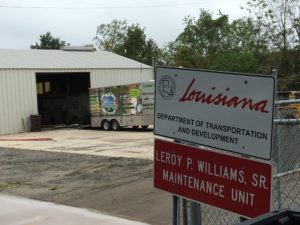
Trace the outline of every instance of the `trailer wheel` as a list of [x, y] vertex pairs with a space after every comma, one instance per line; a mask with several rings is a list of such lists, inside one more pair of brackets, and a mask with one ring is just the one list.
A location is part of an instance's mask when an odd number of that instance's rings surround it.
[[148, 127], [148, 125], [144, 125], [143, 127], [142, 125], [142, 129], [147, 129]]
[[111, 129], [111, 125], [108, 120], [104, 120], [102, 123], [102, 126], [103, 130], [107, 131]]
[[132, 128], [136, 130], [136, 128], [137, 130], [139, 126], [132, 126]]
[[111, 122], [111, 126], [113, 131], [116, 131], [120, 129], [120, 126], [117, 120], [112, 120]]

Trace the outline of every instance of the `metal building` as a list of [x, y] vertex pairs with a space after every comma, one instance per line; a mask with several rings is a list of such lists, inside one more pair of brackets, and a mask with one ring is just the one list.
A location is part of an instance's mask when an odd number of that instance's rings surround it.
[[40, 114], [42, 117], [42, 124], [46, 125], [74, 123], [83, 121], [87, 119], [89, 112], [88, 103], [88, 88], [91, 88], [142, 82], [153, 79], [153, 74], [152, 67], [124, 57], [105, 51], [93, 51], [89, 48], [72, 48], [68, 47], [62, 50], [22, 50], [0, 49], [0, 134], [7, 134], [30, 131], [30, 115], [35, 115]]

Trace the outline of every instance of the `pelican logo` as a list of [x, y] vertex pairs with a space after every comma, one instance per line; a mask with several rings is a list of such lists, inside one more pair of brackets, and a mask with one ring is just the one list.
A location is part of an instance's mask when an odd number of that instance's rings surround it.
[[159, 92], [162, 98], [169, 100], [173, 98], [175, 94], [176, 90], [176, 87], [174, 79], [170, 76], [168, 75], [166, 75], [162, 77], [159, 82]]

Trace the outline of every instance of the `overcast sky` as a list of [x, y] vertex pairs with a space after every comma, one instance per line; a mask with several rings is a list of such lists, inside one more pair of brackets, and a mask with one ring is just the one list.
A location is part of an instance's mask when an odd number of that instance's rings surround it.
[[0, 48], [27, 49], [38, 40], [40, 35], [50, 31], [52, 35], [66, 41], [72, 45], [77, 46], [92, 43], [95, 36], [97, 26], [103, 23], [109, 23], [114, 19], [122, 20], [126, 19], [128, 24], [137, 23], [146, 28], [145, 31], [148, 38], [153, 38], [158, 44], [161, 47], [168, 42], [174, 40], [183, 29], [183, 20], [187, 15], [198, 17], [200, 8], [210, 10], [216, 16], [219, 10], [224, 14], [228, 14], [230, 19], [235, 19], [243, 16], [246, 13], [239, 8], [246, 5], [246, 0], [161, 0], [68, 0], [0, 0]]

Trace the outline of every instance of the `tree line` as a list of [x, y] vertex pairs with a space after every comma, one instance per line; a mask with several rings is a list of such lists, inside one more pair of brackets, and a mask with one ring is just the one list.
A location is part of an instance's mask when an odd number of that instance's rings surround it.
[[[149, 65], [153, 62], [160, 65], [177, 66], [205, 69], [249, 73], [271, 74], [273, 69], [278, 69], [279, 90], [299, 90], [300, 84], [300, 0], [249, 0], [243, 9], [247, 16], [230, 21], [228, 16], [219, 12], [216, 17], [209, 11], [201, 9], [197, 18], [188, 16], [184, 19], [184, 29], [175, 40], [169, 42], [160, 49], [152, 38], [148, 38], [145, 33], [145, 28], [138, 24], [128, 24], [126, 20], [114, 20], [108, 24], [102, 24], [97, 27], [96, 35], [93, 40], [93, 44], [86, 45], [118, 54]], [[56, 49], [69, 44], [65, 41], [55, 38], [49, 32], [40, 36], [40, 43], [31, 46], [31, 48]]]

